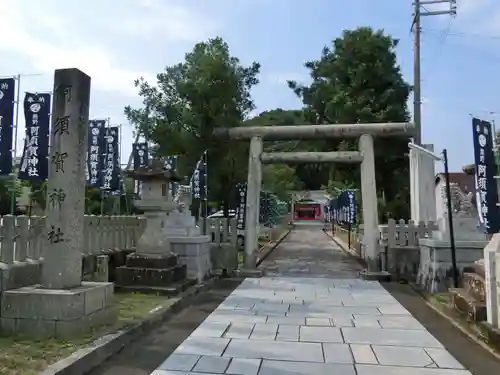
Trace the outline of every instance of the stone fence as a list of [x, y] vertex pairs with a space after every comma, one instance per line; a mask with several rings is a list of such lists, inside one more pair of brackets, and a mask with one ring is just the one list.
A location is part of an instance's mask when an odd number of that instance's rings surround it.
[[[39, 216], [18, 216], [6, 215], [0, 218], [0, 292], [38, 283], [43, 262], [43, 248], [46, 238], [45, 217]], [[145, 228], [146, 218], [138, 216], [104, 216], [84, 215], [84, 250], [82, 254], [83, 268], [83, 280], [96, 280], [104, 276], [97, 274], [99, 267], [100, 261], [108, 262], [109, 269], [104, 277], [112, 282], [114, 278], [114, 269], [125, 264], [126, 255], [134, 251], [137, 243]], [[237, 231], [235, 219], [213, 218], [201, 219], [198, 224], [204, 233], [212, 237], [213, 260], [212, 264], [216, 267], [218, 263], [215, 258], [221, 258], [225, 257], [220, 250], [223, 244], [228, 244], [235, 248], [242, 233]], [[176, 244], [172, 243], [173, 249], [176, 252]]]
[[[137, 216], [103, 216], [85, 215], [84, 222], [84, 255], [99, 255], [115, 249], [124, 250], [135, 248], [136, 242], [144, 229], [145, 219]], [[0, 262], [8, 265], [13, 263], [39, 260], [42, 256], [42, 249], [45, 232], [45, 217], [35, 216], [18, 216], [6, 215], [0, 219]]]
[[[106, 216], [84, 215], [84, 255], [100, 255], [116, 250], [133, 250], [145, 227], [146, 221], [144, 217], [132, 216]], [[20, 216], [6, 215], [0, 218], [0, 263], [7, 264], [39, 260], [42, 256], [42, 246], [45, 234], [45, 217], [37, 216]], [[205, 228], [204, 233], [212, 236], [212, 242], [218, 245], [227, 242], [237, 244], [237, 233], [235, 219], [218, 219], [200, 219], [199, 226]], [[206, 226], [202, 223], [206, 220]]]
[[[380, 236], [379, 242], [380, 246], [381, 269], [390, 273], [396, 280], [401, 279], [413, 282], [428, 292], [442, 292], [453, 286], [453, 271], [451, 257], [451, 248], [447, 233], [442, 223], [428, 222], [398, 221], [391, 219], [387, 225], [379, 226]], [[482, 255], [482, 251], [487, 241], [474, 239], [473, 233], [469, 234], [461, 228], [458, 222], [454, 224], [456, 230], [455, 235], [455, 252], [459, 278], [465, 268], [473, 265]], [[470, 235], [470, 240], [466, 237]]]

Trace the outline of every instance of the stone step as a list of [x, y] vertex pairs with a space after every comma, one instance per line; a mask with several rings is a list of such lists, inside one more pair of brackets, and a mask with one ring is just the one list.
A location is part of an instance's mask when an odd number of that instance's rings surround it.
[[486, 300], [485, 281], [483, 277], [475, 273], [464, 272], [462, 279], [462, 285], [468, 294], [469, 293], [472, 297], [479, 302], [485, 302]]
[[175, 265], [177, 266], [162, 269], [152, 268], [123, 266], [116, 269], [116, 279], [115, 284], [119, 286], [124, 286], [145, 285], [155, 287], [167, 287], [176, 282], [178, 282], [186, 279], [187, 275], [187, 267], [184, 265]]
[[175, 296], [191, 287], [191, 286], [196, 285], [196, 280], [189, 279], [185, 279], [185, 280], [171, 284], [170, 286], [158, 286], [138, 285], [120, 286], [116, 286], [115, 289], [118, 292], [135, 292], [149, 294], [153, 293], [166, 296], [171, 297]]
[[450, 291], [452, 298], [452, 302], [455, 309], [460, 312], [466, 314], [469, 319], [476, 322], [485, 321], [486, 319], [486, 306], [484, 302], [477, 301], [472, 295], [462, 288], [451, 288]]
[[127, 267], [135, 268], [162, 269], [174, 267], [178, 264], [178, 259], [177, 255], [173, 254], [162, 256], [141, 255], [141, 254], [134, 253], [127, 256], [126, 263]]

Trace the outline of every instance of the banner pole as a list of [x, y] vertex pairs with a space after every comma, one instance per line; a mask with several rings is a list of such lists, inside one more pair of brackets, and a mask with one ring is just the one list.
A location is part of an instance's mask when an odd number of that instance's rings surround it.
[[123, 176], [121, 167], [122, 145], [122, 125], [120, 122], [119, 127], [119, 137], [118, 158], [118, 165], [119, 171], [118, 169], [119, 177], [119, 184], [120, 194], [118, 195], [117, 208], [118, 213], [116, 214], [121, 215], [121, 204], [122, 194], [125, 194], [125, 189], [123, 180]]
[[19, 74], [13, 78], [17, 81], [17, 91], [16, 102], [15, 121], [15, 125], [13, 126], [14, 130], [14, 138], [12, 148], [12, 159], [13, 164], [12, 179], [11, 204], [10, 211], [11, 215], [15, 215], [16, 201], [16, 187], [17, 177], [15, 169], [16, 163], [17, 143], [18, 133], [19, 119], [20, 97], [21, 88], [20, 87], [20, 81], [21, 75]]
[[[110, 117], [106, 118], [107, 128], [105, 124], [105, 159], [104, 157], [105, 162], [103, 167], [104, 171], [103, 172], [106, 170], [107, 161], [108, 153], [108, 132], [110, 128]], [[104, 180], [105, 174], [103, 173], [101, 171], [101, 188], [100, 186], [101, 192], [100, 213], [101, 216], [103, 216], [104, 207], [104, 203], [106, 194], [104, 187]]]

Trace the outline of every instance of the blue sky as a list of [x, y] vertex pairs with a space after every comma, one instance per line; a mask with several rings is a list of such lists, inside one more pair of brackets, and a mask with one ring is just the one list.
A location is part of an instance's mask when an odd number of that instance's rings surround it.
[[[307, 71], [302, 67], [305, 61], [319, 57], [322, 47], [347, 29], [365, 26], [381, 28], [401, 41], [397, 49], [398, 60], [408, 81], [412, 82], [413, 56], [410, 29], [412, 18], [411, 0], [317, 0], [311, 1], [287, 0], [86, 0], [47, 0], [30, 2], [30, 7], [20, 0], [0, 0], [1, 27], [3, 35], [0, 39], [0, 77], [22, 73], [21, 92], [30, 91], [44, 92], [52, 90], [52, 71], [57, 68], [78, 67], [92, 77], [91, 118], [110, 117], [113, 124], [123, 124], [122, 162], [126, 161], [131, 150], [132, 130], [123, 117], [123, 107], [128, 104], [140, 104], [132, 81], [141, 75], [151, 79], [166, 66], [179, 62], [195, 42], [220, 35], [228, 42], [233, 53], [246, 63], [256, 60], [262, 64], [261, 82], [253, 93], [259, 111], [278, 107], [298, 108], [301, 104], [286, 85], [287, 78], [307, 82]], [[423, 142], [434, 144], [437, 152], [447, 147], [452, 170], [459, 171], [462, 165], [473, 161], [471, 134], [471, 114], [486, 119], [500, 119], [500, 0], [457, 0], [458, 14], [453, 20], [449, 15], [423, 18], [422, 50]], [[24, 129], [21, 115], [18, 146], [22, 146]]]

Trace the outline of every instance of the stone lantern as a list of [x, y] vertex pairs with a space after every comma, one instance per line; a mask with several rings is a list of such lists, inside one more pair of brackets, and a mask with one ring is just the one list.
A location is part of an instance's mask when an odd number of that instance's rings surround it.
[[163, 255], [171, 253], [169, 241], [165, 233], [165, 225], [168, 215], [176, 209], [176, 205], [173, 201], [168, 188], [168, 183], [181, 181], [174, 170], [164, 170], [164, 162], [159, 159], [153, 159], [147, 167], [141, 167], [134, 171], [128, 171], [127, 175], [137, 181], [142, 182], [142, 199], [135, 200], [134, 204], [143, 211], [146, 218], [146, 227], [137, 244], [136, 254]]
[[135, 253], [128, 255], [126, 265], [116, 269], [116, 284], [119, 289], [147, 291], [148, 290], [156, 291], [171, 290], [172, 284], [182, 284], [186, 277], [186, 266], [178, 264], [177, 256], [172, 251], [166, 228], [167, 217], [177, 208], [169, 192], [168, 183], [181, 181], [174, 171], [164, 169], [164, 162], [160, 159], [153, 159], [147, 167], [141, 167], [134, 171], [128, 171], [127, 175], [137, 181], [142, 182], [142, 199], [134, 201], [135, 206], [144, 211], [146, 219], [146, 227], [136, 246]]

